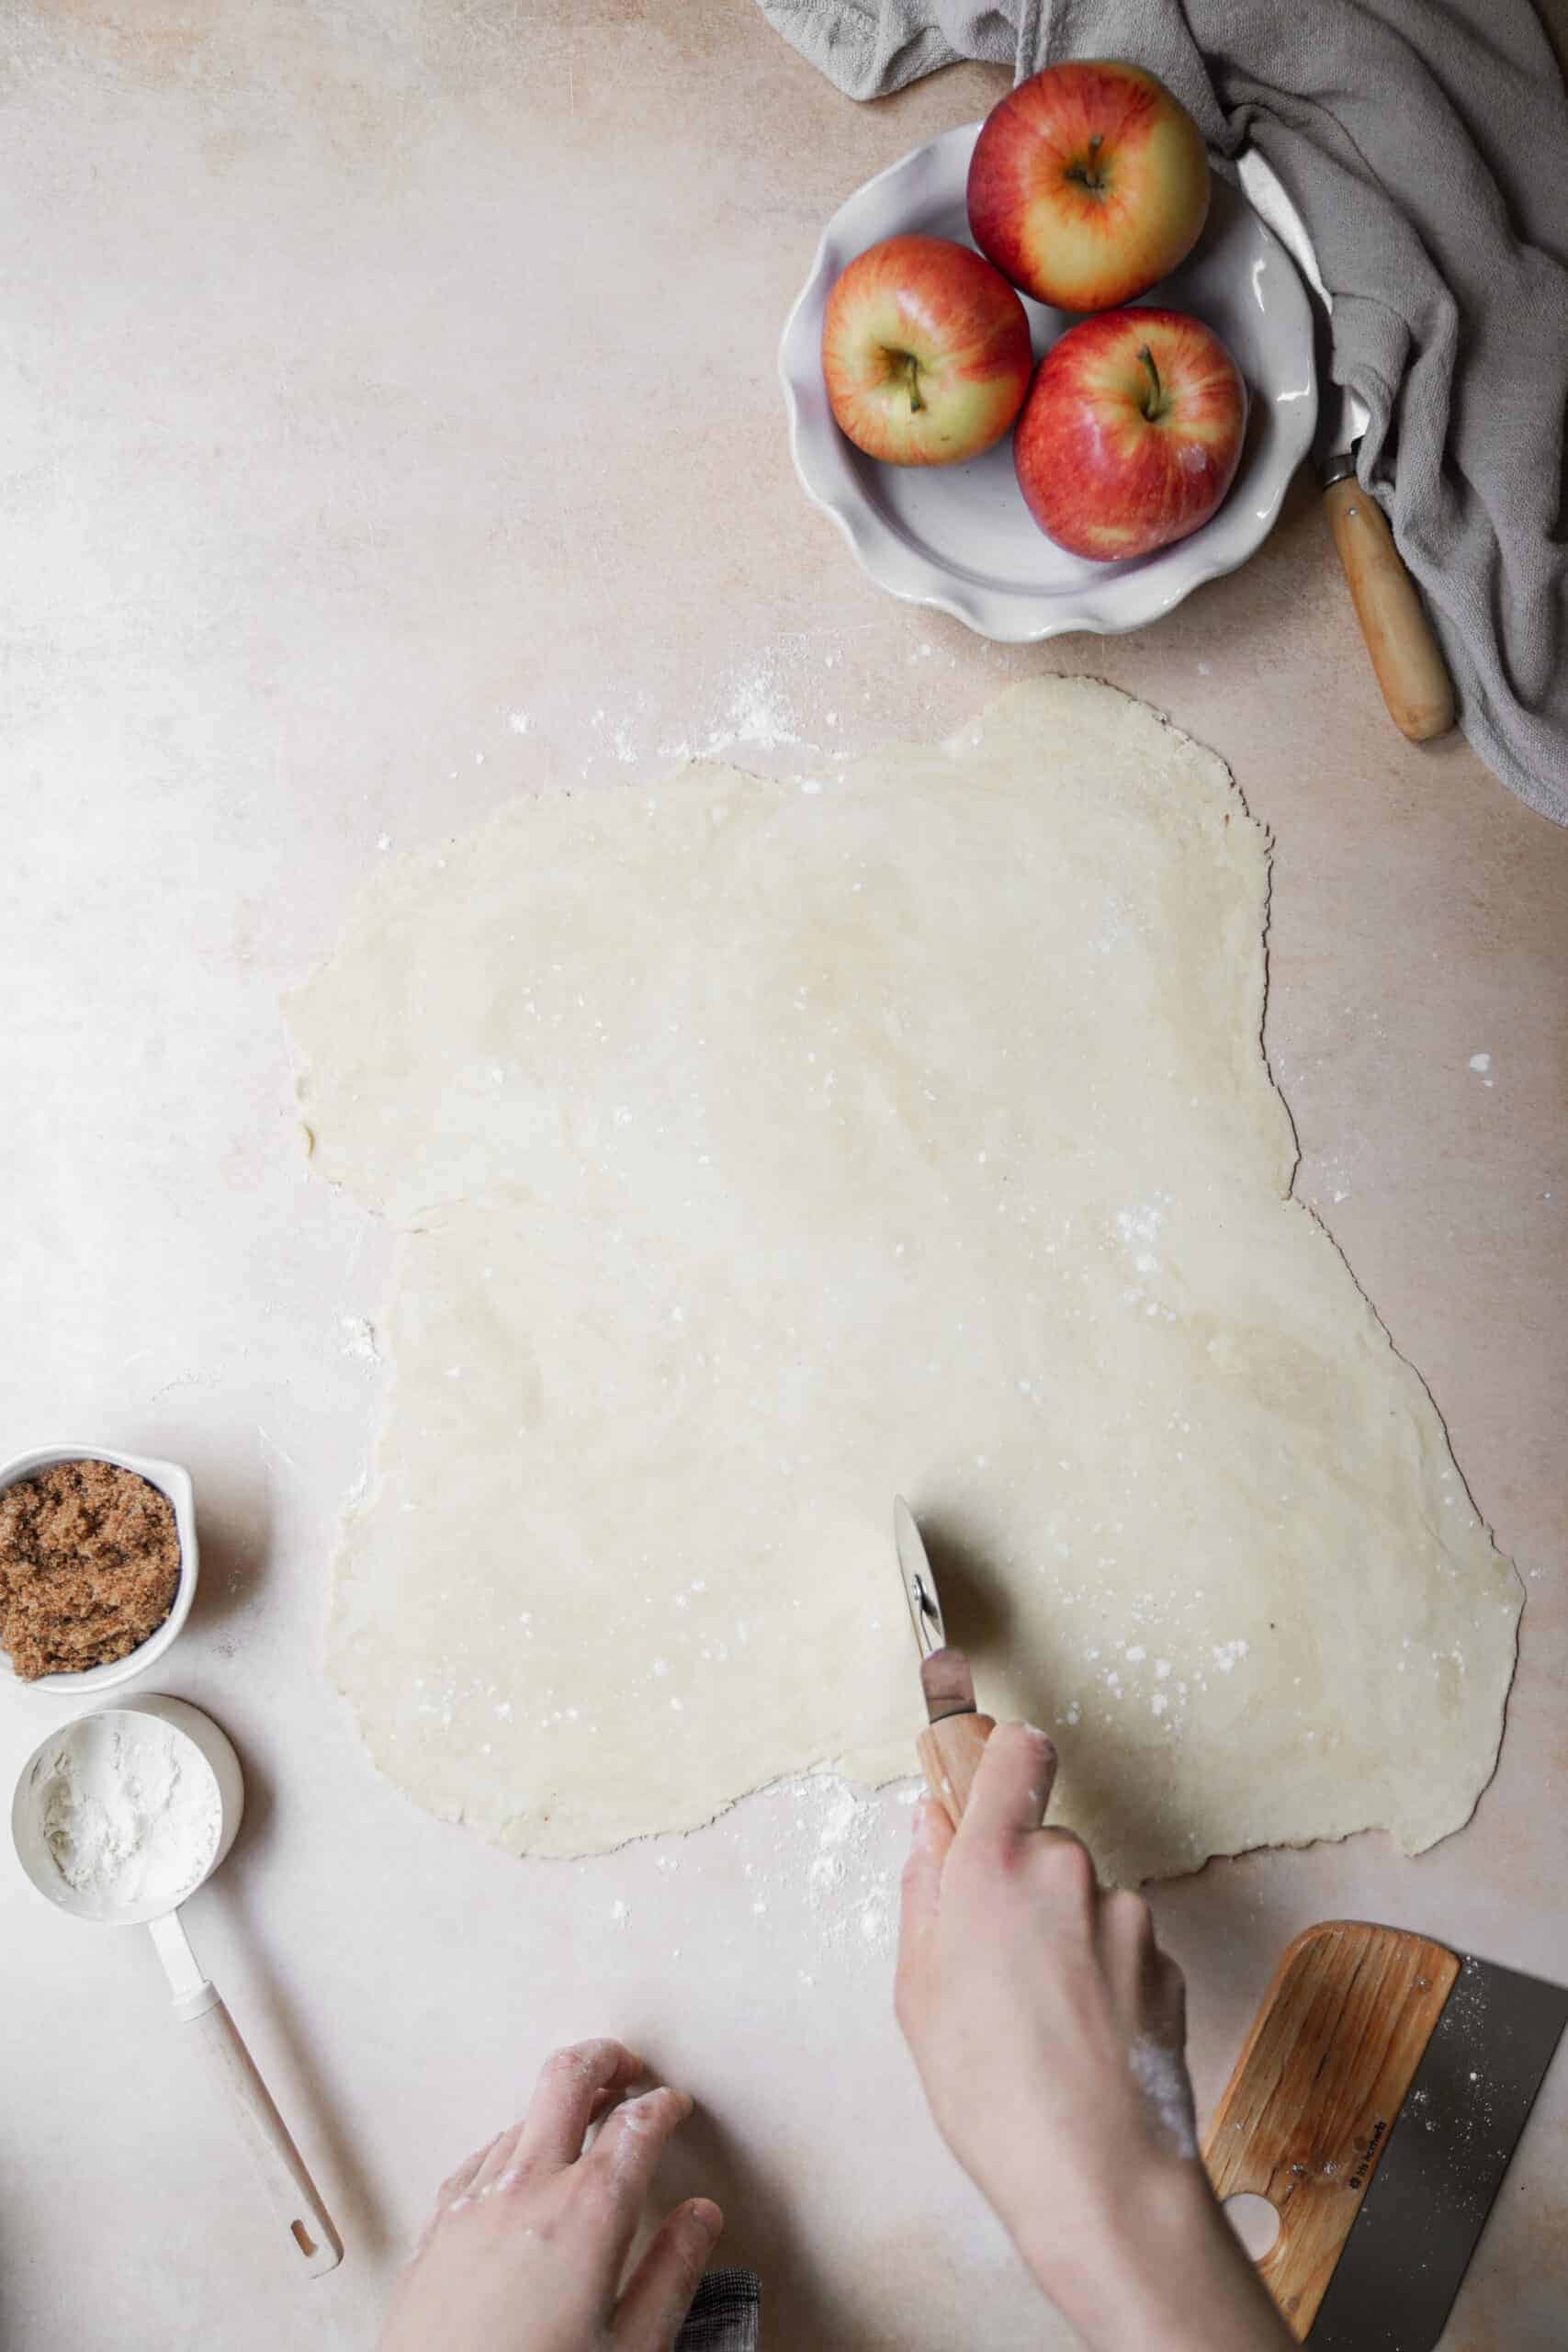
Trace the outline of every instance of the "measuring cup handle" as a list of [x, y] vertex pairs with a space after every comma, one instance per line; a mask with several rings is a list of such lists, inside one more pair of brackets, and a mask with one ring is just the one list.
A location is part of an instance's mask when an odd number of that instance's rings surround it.
[[222, 1999], [210, 1983], [204, 1983], [197, 1992], [175, 2002], [175, 2016], [195, 2027], [239, 2120], [261, 2185], [309, 2276], [320, 2277], [334, 2269], [343, 2259], [343, 2243], [273, 2099]]

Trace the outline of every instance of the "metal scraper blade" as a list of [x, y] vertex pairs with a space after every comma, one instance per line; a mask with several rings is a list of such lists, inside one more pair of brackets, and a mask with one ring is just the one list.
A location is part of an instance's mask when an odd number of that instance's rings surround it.
[[1568, 2017], [1568, 1989], [1466, 1956], [1411, 2086], [1306, 2340], [1310, 2352], [1433, 2352]]

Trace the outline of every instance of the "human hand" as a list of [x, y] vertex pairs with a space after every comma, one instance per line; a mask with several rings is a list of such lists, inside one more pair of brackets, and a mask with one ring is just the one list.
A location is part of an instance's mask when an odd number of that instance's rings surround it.
[[[719, 2209], [707, 2199], [689, 2200], [668, 2214], [623, 2290], [620, 2279], [660, 2155], [672, 2132], [693, 2109], [689, 2097], [668, 2086], [622, 2099], [642, 2073], [641, 2060], [617, 2041], [599, 2040], [556, 2052], [545, 2064], [525, 2120], [458, 2168], [441, 2188], [434, 2214], [396, 2290], [378, 2352], [671, 2352], [723, 2222]], [[602, 2116], [602, 2128], [585, 2154], [585, 2135]]]
[[1039, 2282], [1093, 2346], [1110, 2352], [1157, 2341], [1167, 2352], [1269, 2352], [1292, 2341], [1214, 2201], [1198, 2156], [1192, 2095], [1184, 2062], [1185, 1997], [1180, 1972], [1156, 1943], [1147, 1905], [1134, 1893], [1101, 1893], [1088, 1849], [1070, 1833], [1041, 1826], [1055, 1771], [1055, 1753], [1045, 1735], [1015, 1724], [992, 1734], [957, 1834], [934, 1803], [921, 1805], [904, 1880], [897, 2008], [940, 2131], [1009, 2229]]

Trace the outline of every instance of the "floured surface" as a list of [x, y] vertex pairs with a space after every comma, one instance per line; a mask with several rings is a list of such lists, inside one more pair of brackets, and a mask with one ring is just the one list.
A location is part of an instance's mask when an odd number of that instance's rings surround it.
[[867, 1778], [908, 1770], [914, 1679], [888, 1525], [892, 1492], [905, 1491], [928, 1532], [953, 1634], [972, 1648], [987, 1703], [1047, 1723], [1065, 1755], [1059, 1808], [1120, 1879], [1190, 1868], [1209, 1854], [1383, 1825], [1411, 1851], [1461, 1824], [1493, 1767], [1520, 1591], [1472, 1512], [1430, 1399], [1392, 1348], [1332, 1244], [1288, 1194], [1294, 1145], [1259, 1051], [1266, 850], [1219, 762], [1121, 695], [1079, 680], [1018, 690], [952, 748], [899, 749], [805, 789], [703, 767], [654, 788], [515, 802], [476, 835], [378, 876], [332, 965], [291, 1003], [319, 1167], [406, 1229], [387, 1332], [395, 1372], [372, 1498], [349, 1521], [339, 1562], [333, 1657], [378, 1761], [420, 1802], [520, 1851], [580, 1853], [705, 1819], [744, 1790], [832, 1758]]

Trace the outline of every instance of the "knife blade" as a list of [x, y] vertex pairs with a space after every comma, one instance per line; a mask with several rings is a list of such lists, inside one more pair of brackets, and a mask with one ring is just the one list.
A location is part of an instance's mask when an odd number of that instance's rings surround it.
[[1247, 149], [1238, 162], [1238, 175], [1249, 203], [1282, 243], [1305, 282], [1314, 325], [1314, 370], [1317, 391], [1317, 420], [1312, 455], [1324, 489], [1355, 471], [1354, 450], [1371, 420], [1365, 402], [1354, 390], [1337, 382], [1333, 374], [1332, 299], [1324, 282], [1308, 232], [1285, 187], [1256, 149]]
[[1290, 196], [1271, 168], [1256, 149], [1247, 149], [1238, 161], [1238, 175], [1248, 201], [1288, 252], [1303, 277], [1313, 316], [1318, 410], [1313, 453], [1335, 539], [1384, 704], [1406, 740], [1422, 742], [1447, 732], [1455, 722], [1452, 682], [1415, 583], [1406, 571], [1382, 508], [1356, 479], [1356, 448], [1371, 420], [1364, 400], [1335, 378], [1331, 301], [1310, 236]]

